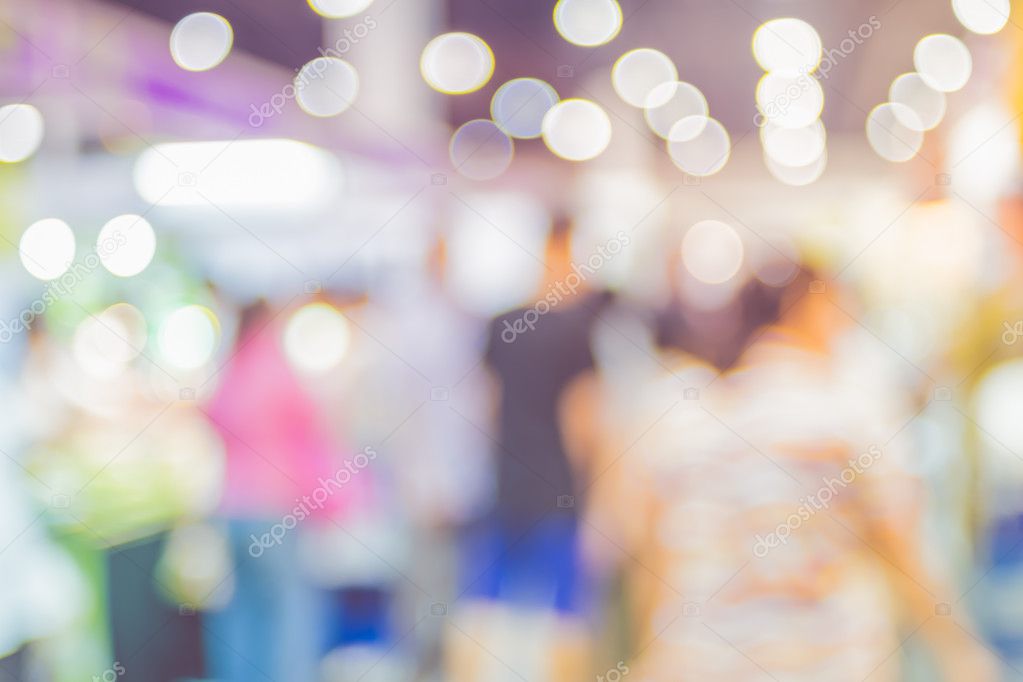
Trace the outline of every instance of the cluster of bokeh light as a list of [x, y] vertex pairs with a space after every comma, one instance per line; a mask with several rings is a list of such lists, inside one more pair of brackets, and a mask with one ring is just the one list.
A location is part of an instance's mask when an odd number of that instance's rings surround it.
[[752, 45], [754, 57], [765, 73], [756, 87], [757, 119], [765, 163], [770, 173], [781, 182], [795, 186], [807, 185], [818, 179], [824, 172], [827, 162], [826, 130], [820, 117], [824, 106], [824, 92], [816, 75], [823, 53], [823, 44], [817, 31], [805, 21], [794, 18], [778, 18], [765, 22], [754, 33]]

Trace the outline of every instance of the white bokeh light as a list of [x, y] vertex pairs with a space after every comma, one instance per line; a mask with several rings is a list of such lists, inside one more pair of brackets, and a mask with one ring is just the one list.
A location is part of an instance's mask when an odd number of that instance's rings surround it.
[[306, 305], [298, 309], [289, 319], [284, 330], [283, 343], [286, 356], [292, 365], [306, 372], [325, 372], [339, 365], [346, 354], [351, 340], [351, 333], [349, 321], [335, 308], [329, 304], [320, 302]]
[[899, 104], [911, 110], [913, 115], [904, 116], [905, 109], [898, 107], [894, 111], [902, 124], [911, 128], [918, 125], [924, 130], [932, 130], [943, 120], [947, 106], [947, 99], [944, 93], [933, 88], [917, 73], [908, 73], [900, 76], [893, 81], [889, 91], [889, 101], [894, 104]]
[[614, 39], [621, 29], [623, 21], [623, 13], [617, 0], [558, 0], [554, 8], [553, 19], [557, 31], [566, 41], [579, 46], [592, 47], [604, 44]]
[[146, 327], [144, 317], [138, 309], [127, 303], [117, 303], [97, 315], [85, 318], [76, 328], [72, 341], [72, 354], [77, 364], [88, 373], [99, 378], [109, 378], [119, 375], [135, 357], [140, 354], [146, 340]]
[[810, 125], [820, 117], [824, 104], [824, 92], [817, 79], [807, 74], [795, 76], [771, 72], [764, 75], [759, 82], [756, 89], [756, 104], [764, 119], [785, 128], [800, 128]]
[[331, 57], [319, 57], [305, 64], [294, 79], [297, 103], [308, 114], [319, 117], [328, 117], [337, 115], [348, 109], [357, 97], [360, 83], [357, 71], [351, 64], [344, 60]]
[[510, 136], [523, 139], [531, 139], [541, 136], [543, 117], [560, 99], [554, 88], [544, 81], [534, 78], [518, 78], [506, 82], [497, 89], [492, 97], [490, 111], [494, 123]]
[[[886, 103], [874, 108], [867, 117], [866, 130], [869, 143], [876, 153], [886, 160], [894, 162], [905, 162], [914, 158], [921, 148], [924, 136], [923, 127], [913, 110], [903, 104]], [[910, 121], [909, 126], [903, 121]]]
[[684, 82], [668, 82], [655, 86], [648, 94], [644, 112], [645, 121], [654, 133], [667, 140], [674, 125], [683, 119], [695, 116], [708, 116], [709, 109], [706, 99], [700, 90], [692, 84]]
[[677, 68], [671, 59], [660, 51], [649, 48], [638, 48], [625, 53], [613, 65], [611, 74], [613, 87], [618, 95], [628, 104], [635, 107], [646, 107], [651, 91], [663, 84], [676, 82], [678, 75]]
[[212, 357], [218, 341], [219, 325], [213, 312], [204, 306], [196, 305], [188, 305], [175, 310], [166, 317], [159, 326], [158, 343], [161, 354], [168, 363], [178, 368], [189, 370], [197, 369], [207, 363]]
[[545, 116], [543, 122], [543, 139], [548, 148], [556, 155], [567, 160], [580, 161], [594, 158], [602, 153], [610, 142], [612, 134], [611, 122], [606, 112], [595, 102], [582, 99], [567, 99], [552, 107]]
[[1010, 18], [1011, 6], [1010, 0], [951, 0], [954, 12], [959, 21], [969, 30], [975, 33], [986, 35], [997, 33], [1005, 27]]
[[492, 120], [478, 119], [463, 124], [452, 136], [449, 147], [449, 153], [453, 166], [458, 173], [466, 177], [477, 180], [487, 180], [497, 177], [507, 169], [512, 160], [514, 152], [513, 141]]
[[704, 177], [719, 172], [726, 164], [731, 154], [731, 143], [729, 135], [723, 125], [715, 119], [704, 116], [691, 116], [678, 121], [668, 134], [667, 147], [670, 158], [677, 167], [689, 174], [698, 177]]
[[795, 75], [812, 73], [819, 65], [823, 51], [822, 41], [817, 31], [805, 21], [793, 18], [781, 18], [768, 21], [758, 27], [753, 36], [753, 53], [756, 60], [764, 71]]
[[731, 226], [718, 220], [703, 220], [693, 225], [686, 233], [682, 242], [682, 260], [687, 271], [697, 280], [706, 284], [719, 284], [729, 281], [739, 272], [744, 260], [744, 248], [742, 240]]
[[100, 232], [97, 241], [97, 253], [104, 267], [113, 274], [120, 277], [130, 277], [143, 271], [150, 263], [155, 253], [156, 239], [152, 226], [142, 216], [127, 214], [115, 218], [106, 223]]
[[784, 165], [776, 161], [765, 151], [764, 155], [765, 165], [772, 176], [784, 184], [799, 187], [811, 184], [822, 176], [827, 166], [827, 153], [824, 149], [818, 159], [808, 164], [801, 166]]
[[74, 234], [69, 226], [61, 220], [51, 218], [41, 220], [29, 226], [22, 235], [19, 244], [19, 253], [22, 264], [31, 275], [43, 281], [56, 279], [66, 272], [74, 260], [76, 245]]
[[34, 106], [27, 104], [11, 104], [0, 107], [0, 161], [11, 163], [23, 161], [35, 153], [42, 141], [44, 132], [44, 123], [42, 115]]
[[491, 78], [495, 65], [493, 52], [483, 39], [473, 34], [461, 32], [441, 34], [431, 40], [423, 50], [420, 61], [420, 71], [427, 84], [439, 92], [447, 94], [466, 94], [482, 88]]
[[203, 71], [211, 69], [218, 65], [229, 55], [233, 42], [233, 31], [229, 22], [222, 16], [209, 12], [200, 12], [186, 15], [174, 27], [170, 36], [170, 51], [173, 59], [178, 66], [189, 71]]
[[972, 74], [972, 57], [966, 45], [959, 39], [947, 34], [934, 34], [925, 37], [919, 41], [914, 50], [914, 63], [916, 70], [929, 86], [942, 92], [954, 92], [964, 88]]
[[826, 129], [821, 121], [817, 120], [813, 124], [800, 128], [785, 128], [769, 123], [760, 129], [760, 136], [765, 154], [777, 164], [793, 167], [804, 167], [816, 163], [825, 152], [827, 138]]

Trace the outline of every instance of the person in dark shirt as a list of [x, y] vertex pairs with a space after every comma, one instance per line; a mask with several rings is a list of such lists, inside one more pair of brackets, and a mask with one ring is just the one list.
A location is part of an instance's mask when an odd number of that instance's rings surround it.
[[[481, 618], [474, 637], [486, 639], [495, 622], [519, 622], [526, 638], [542, 631], [525, 621], [553, 617], [558, 624], [539, 648], [544, 651], [522, 666], [529, 679], [578, 679], [588, 656], [584, 622], [588, 589], [579, 553], [578, 524], [583, 504], [580, 465], [586, 454], [572, 451], [575, 442], [562, 428], [566, 398], [594, 375], [595, 364], [590, 345], [593, 329], [611, 295], [587, 287], [595, 269], [571, 262], [569, 221], [556, 220], [547, 243], [545, 276], [534, 303], [500, 315], [490, 321], [484, 362], [494, 380], [497, 394], [496, 432], [493, 436], [496, 465], [496, 488], [492, 510], [469, 532], [465, 593], [478, 604], [488, 604], [488, 615]], [[453, 680], [489, 679], [483, 669], [489, 664], [470, 655], [457, 662]]]

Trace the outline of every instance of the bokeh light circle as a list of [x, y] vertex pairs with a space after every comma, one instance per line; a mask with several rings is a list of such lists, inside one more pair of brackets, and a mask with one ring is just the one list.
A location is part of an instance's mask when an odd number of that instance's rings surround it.
[[283, 332], [283, 344], [286, 356], [293, 365], [304, 371], [316, 373], [328, 371], [338, 365], [345, 356], [350, 345], [351, 333], [349, 322], [337, 309], [326, 303], [319, 302], [306, 305], [298, 309], [289, 319]]
[[[902, 104], [886, 103], [875, 107], [867, 117], [866, 130], [869, 143], [876, 153], [886, 160], [894, 162], [906, 162], [915, 157], [923, 143], [923, 125], [912, 109]], [[909, 121], [911, 125], [906, 125], [903, 121]]]
[[350, 17], [365, 10], [372, 4], [373, 0], [308, 0], [309, 6], [318, 14], [327, 18], [345, 18]]
[[895, 114], [901, 118], [899, 122], [908, 127], [919, 125], [922, 130], [930, 130], [937, 126], [943, 120], [947, 106], [947, 99], [944, 93], [933, 88], [917, 73], [908, 73], [900, 76], [893, 81], [889, 91], [889, 102], [902, 105], [913, 112], [913, 116], [900, 116], [905, 110], [901, 107], [896, 107]]
[[161, 354], [168, 363], [178, 368], [189, 370], [196, 369], [207, 363], [212, 357], [218, 341], [219, 326], [214, 313], [202, 305], [189, 305], [174, 310], [161, 322], [158, 333], [158, 343]]
[[463, 176], [477, 180], [487, 180], [497, 177], [507, 169], [512, 160], [514, 152], [513, 143], [509, 136], [492, 121], [484, 119], [477, 119], [463, 124], [452, 136], [449, 146], [449, 155], [455, 170]]
[[32, 276], [44, 281], [56, 279], [66, 272], [74, 260], [76, 245], [74, 234], [69, 226], [59, 219], [50, 218], [38, 221], [29, 226], [22, 235], [19, 244], [19, 256], [24, 267]]
[[203, 71], [211, 69], [220, 64], [230, 52], [233, 42], [233, 30], [229, 22], [222, 16], [209, 12], [200, 12], [186, 15], [174, 27], [170, 36], [170, 50], [172, 58], [180, 68], [190, 71]]
[[817, 31], [805, 21], [793, 18], [781, 18], [768, 21], [757, 28], [753, 37], [753, 53], [756, 60], [764, 71], [795, 75], [812, 73], [819, 65], [823, 52], [822, 41]]
[[114, 275], [121, 277], [130, 277], [143, 271], [150, 263], [155, 253], [156, 239], [152, 226], [142, 216], [127, 214], [114, 218], [105, 224], [98, 236], [96, 249], [103, 266]]
[[801, 128], [785, 128], [769, 123], [760, 129], [760, 135], [765, 154], [777, 164], [796, 168], [807, 166], [814, 163], [825, 153], [827, 136], [823, 123], [819, 119], [812, 124]]
[[683, 119], [696, 116], [706, 117], [710, 111], [705, 97], [696, 86], [685, 82], [668, 82], [655, 86], [648, 94], [645, 106], [644, 117], [649, 127], [661, 138], [668, 139], [673, 126]]
[[492, 97], [490, 109], [492, 118], [495, 124], [511, 137], [526, 139], [536, 138], [541, 135], [543, 117], [560, 99], [554, 88], [544, 81], [534, 78], [518, 78], [506, 82], [497, 89]]
[[328, 117], [337, 115], [348, 109], [356, 99], [359, 89], [359, 78], [356, 69], [347, 61], [331, 57], [319, 57], [305, 64], [295, 77], [294, 84], [298, 104], [306, 113], [318, 117]]
[[420, 71], [427, 84], [433, 89], [446, 94], [464, 94], [476, 91], [485, 85], [490, 79], [494, 71], [495, 63], [493, 52], [483, 39], [473, 34], [461, 32], [441, 34], [431, 40], [423, 50], [420, 61]]
[[764, 157], [765, 165], [773, 177], [784, 184], [799, 187], [811, 184], [820, 178], [826, 169], [827, 163], [827, 153], [825, 148], [818, 159], [806, 165], [800, 166], [790, 166], [779, 163], [765, 152]]
[[11, 104], [0, 107], [0, 161], [11, 163], [23, 161], [36, 152], [41, 143], [44, 132], [44, 121], [42, 115], [34, 106], [27, 104]]
[[719, 284], [729, 281], [739, 272], [744, 260], [744, 244], [736, 232], [729, 224], [716, 220], [703, 220], [691, 226], [683, 238], [681, 252], [684, 267], [698, 281], [708, 284]]
[[669, 155], [674, 164], [688, 174], [699, 177], [709, 176], [721, 170], [728, 161], [731, 151], [730, 137], [722, 124], [713, 118], [698, 115], [687, 117], [675, 123], [668, 135], [667, 146]]
[[568, 99], [560, 102], [549, 110], [543, 119], [542, 134], [545, 143], [552, 152], [561, 158], [577, 161], [591, 159], [601, 154], [610, 143], [612, 132], [611, 122], [606, 112], [597, 103], [584, 99]]
[[758, 83], [756, 90], [756, 101], [758, 109], [765, 120], [786, 128], [800, 128], [810, 125], [820, 117], [824, 104], [824, 92], [818, 80], [809, 74], [791, 75], [771, 72], [764, 75]]
[[566, 41], [579, 46], [590, 47], [601, 45], [609, 42], [615, 38], [621, 29], [623, 21], [623, 13], [617, 0], [558, 0], [553, 11], [554, 24], [558, 32]]
[[146, 341], [146, 326], [144, 317], [138, 309], [127, 303], [117, 303], [97, 315], [85, 318], [76, 328], [72, 340], [72, 354], [77, 364], [88, 373], [98, 378], [110, 378], [119, 375], [131, 361], [141, 353]]
[[677, 81], [678, 74], [676, 65], [668, 56], [657, 50], [649, 48], [638, 48], [625, 53], [615, 62], [611, 70], [612, 84], [616, 92], [626, 103], [635, 107], [646, 107], [650, 93], [659, 86]]
[[919, 41], [914, 50], [914, 63], [916, 70], [929, 86], [942, 92], [953, 92], [962, 89], [968, 81], [972, 73], [972, 57], [966, 45], [959, 39], [947, 34], [934, 34], [925, 37]]
[[955, 15], [965, 28], [975, 33], [986, 35], [997, 33], [1006, 26], [1010, 18], [1011, 6], [1010, 0], [953, 0], [952, 4]]

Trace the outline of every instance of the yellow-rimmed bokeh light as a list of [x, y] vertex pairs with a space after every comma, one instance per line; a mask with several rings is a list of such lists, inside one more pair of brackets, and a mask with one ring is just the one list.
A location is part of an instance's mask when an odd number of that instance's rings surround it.
[[617, 0], [558, 0], [553, 10], [553, 21], [558, 32], [567, 42], [584, 47], [592, 47], [605, 44], [614, 39], [620, 31], [623, 23], [623, 13]]
[[420, 61], [420, 71], [427, 84], [433, 89], [446, 94], [464, 94], [473, 92], [483, 87], [490, 79], [494, 71], [495, 63], [493, 52], [483, 39], [473, 34], [462, 32], [455, 32], [440, 35], [431, 40], [423, 50]]
[[959, 21], [969, 30], [975, 33], [986, 35], [997, 33], [1008, 23], [1011, 10], [1010, 0], [953, 0], [952, 4], [954, 12]]
[[0, 107], [0, 161], [10, 163], [23, 161], [35, 153], [42, 141], [44, 130], [44, 122], [41, 113], [32, 105], [20, 103], [7, 105]]
[[815, 29], [805, 21], [794, 18], [781, 18], [768, 21], [757, 28], [754, 34], [752, 48], [755, 59], [764, 71], [784, 73], [790, 75], [809, 74], [816, 70], [822, 58], [823, 48], [821, 38]]
[[622, 100], [634, 107], [646, 107], [650, 93], [663, 84], [676, 82], [678, 77], [677, 67], [669, 57], [660, 51], [649, 48], [638, 48], [625, 53], [613, 65], [611, 74], [613, 87]]
[[170, 36], [170, 52], [175, 63], [183, 69], [190, 71], [204, 71], [216, 67], [227, 57], [233, 44], [233, 30], [229, 22], [222, 16], [209, 12], [197, 12], [184, 17], [174, 27]]
[[543, 116], [561, 99], [554, 88], [545, 81], [534, 78], [516, 78], [505, 83], [498, 88], [491, 100], [490, 111], [494, 123], [509, 136], [524, 139], [531, 139], [541, 136]]
[[543, 119], [542, 134], [545, 144], [556, 155], [567, 160], [580, 161], [594, 158], [602, 153], [610, 143], [612, 132], [612, 127], [609, 115], [597, 104], [589, 100], [575, 98], [562, 101], [550, 109]]
[[372, 4], [374, 0], [308, 0], [309, 7], [318, 14], [326, 18], [345, 18], [350, 17], [365, 10]]
[[914, 66], [927, 85], [942, 92], [953, 92], [962, 89], [969, 80], [972, 73], [972, 57], [966, 45], [959, 39], [947, 34], [933, 34], [925, 37], [919, 41], [914, 50]]

